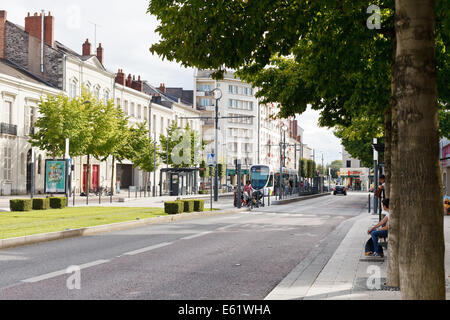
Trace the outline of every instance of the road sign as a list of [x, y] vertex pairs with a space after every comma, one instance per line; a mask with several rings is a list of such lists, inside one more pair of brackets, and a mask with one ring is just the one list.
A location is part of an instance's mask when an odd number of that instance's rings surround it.
[[211, 154], [207, 154], [207, 165], [210, 166], [214, 166], [215, 164], [215, 154], [213, 153], [209, 153]]

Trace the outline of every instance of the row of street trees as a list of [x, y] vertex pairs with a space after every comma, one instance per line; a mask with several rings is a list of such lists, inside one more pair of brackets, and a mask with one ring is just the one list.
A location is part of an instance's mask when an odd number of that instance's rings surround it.
[[[197, 133], [187, 126], [184, 130], [178, 129], [174, 122], [168, 129], [166, 135], [161, 134], [159, 147], [149, 133], [146, 123], [139, 123], [134, 127], [129, 126], [128, 118], [124, 114], [120, 106], [115, 106], [111, 99], [107, 103], [98, 100], [88, 91], [83, 88], [81, 96], [71, 99], [64, 95], [42, 97], [39, 106], [39, 117], [35, 124], [35, 133], [31, 135], [30, 140], [32, 146], [47, 151], [48, 155], [54, 159], [61, 157], [65, 154], [65, 140], [69, 139], [70, 156], [73, 158], [87, 155], [87, 181], [86, 190], [90, 190], [90, 163], [93, 158], [99, 161], [105, 161], [112, 157], [111, 190], [114, 194], [114, 172], [116, 162], [121, 162], [126, 159], [131, 161], [134, 166], [147, 173], [153, 172], [161, 162], [168, 163], [172, 167], [195, 167], [199, 162], [198, 158], [204, 147]], [[146, 174], [146, 186], [150, 175]], [[189, 154], [183, 155], [186, 149]], [[187, 147], [182, 144], [187, 142]]]
[[224, 0], [197, 1], [149, 0], [148, 12], [159, 18], [160, 24], [156, 30], [162, 39], [149, 50], [169, 60], [179, 61], [183, 66], [217, 70], [213, 73], [216, 78], [222, 78], [226, 68], [239, 70], [239, 77], [259, 88], [258, 95], [265, 102], [279, 102], [281, 107], [280, 118], [303, 113], [308, 106], [321, 111], [320, 125], [334, 128], [348, 152], [370, 167], [373, 137], [379, 138], [385, 145], [384, 160], [388, 184], [386, 190], [392, 204], [389, 229], [388, 284], [400, 287], [403, 299], [445, 299], [444, 247], [442, 190], [438, 148], [439, 134], [449, 136], [449, 57], [448, 52], [450, 35], [449, 20], [449, 2], [444, 0], [375, 0], [370, 5], [364, 0], [294, 0], [290, 1], [278, 0]]

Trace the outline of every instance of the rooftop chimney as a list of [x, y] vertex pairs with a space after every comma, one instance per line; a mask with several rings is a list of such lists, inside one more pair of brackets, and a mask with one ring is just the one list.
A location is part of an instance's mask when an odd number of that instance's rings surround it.
[[85, 56], [90, 56], [91, 54], [91, 44], [90, 44], [88, 39], [86, 39], [86, 40], [82, 47], [82, 55]]
[[103, 58], [104, 50], [101, 45], [101, 43], [99, 43], [99, 47], [97, 49], [97, 56], [98, 60], [102, 63], [100, 64], [103, 64]]
[[132, 86], [132, 78], [131, 74], [129, 74], [126, 81], [126, 86], [131, 88]]
[[161, 83], [159, 89], [161, 92], [166, 93], [166, 88], [164, 83]]
[[[41, 40], [41, 31], [42, 17], [42, 13], [38, 15], [36, 12], [32, 17], [29, 12], [28, 15], [25, 19], [25, 31], [29, 33], [29, 35]], [[49, 11], [48, 16], [44, 16], [44, 42], [53, 47], [54, 45], [54, 18]]]
[[143, 84], [141, 80], [140, 76], [138, 76], [138, 80], [136, 81], [134, 76], [133, 75], [132, 88], [134, 89], [141, 92], [143, 91]]
[[115, 81], [117, 83], [123, 86], [125, 86], [125, 74], [124, 74], [122, 69], [119, 69], [116, 76]]
[[6, 28], [7, 12], [3, 10], [1, 10], [0, 13], [0, 58], [4, 59], [5, 57], [5, 51], [6, 33]]

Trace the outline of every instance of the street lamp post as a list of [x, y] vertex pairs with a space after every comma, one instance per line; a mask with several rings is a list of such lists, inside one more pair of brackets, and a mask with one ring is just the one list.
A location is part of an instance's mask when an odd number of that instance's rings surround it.
[[283, 124], [281, 128], [283, 135], [283, 139], [280, 143], [280, 169], [279, 188], [279, 200], [282, 200], [283, 193], [282, 188], [284, 185], [283, 172], [283, 168], [285, 165], [286, 145], [285, 135], [288, 128], [287, 126]]
[[220, 88], [216, 88], [211, 91], [210, 90], [210, 94], [213, 94], [216, 101], [215, 106], [215, 148], [214, 153], [215, 153], [214, 157], [215, 163], [215, 173], [214, 192], [214, 201], [218, 202], [218, 147], [218, 130], [219, 114], [218, 103], [220, 99], [221, 99], [223, 95], [221, 90]]

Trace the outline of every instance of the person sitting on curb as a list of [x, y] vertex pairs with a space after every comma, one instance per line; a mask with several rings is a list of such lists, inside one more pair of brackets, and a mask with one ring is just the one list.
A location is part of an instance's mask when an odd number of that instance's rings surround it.
[[[381, 254], [378, 246], [378, 242], [379, 238], [387, 238], [388, 236], [389, 218], [389, 199], [384, 199], [382, 202], [383, 206], [383, 210], [386, 212], [386, 216], [377, 224], [373, 227], [369, 229], [367, 233], [371, 235], [373, 243], [374, 248], [374, 252], [371, 256], [379, 257], [383, 257], [383, 254]], [[378, 229], [376, 229], [380, 227], [382, 228]]]

